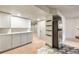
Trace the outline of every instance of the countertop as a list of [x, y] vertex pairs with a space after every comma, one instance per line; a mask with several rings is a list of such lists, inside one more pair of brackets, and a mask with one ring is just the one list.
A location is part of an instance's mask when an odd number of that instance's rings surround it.
[[1, 35], [6, 35], [17, 34], [27, 33], [31, 33], [33, 31], [26, 31], [22, 32], [16, 32], [6, 33], [0, 34]]

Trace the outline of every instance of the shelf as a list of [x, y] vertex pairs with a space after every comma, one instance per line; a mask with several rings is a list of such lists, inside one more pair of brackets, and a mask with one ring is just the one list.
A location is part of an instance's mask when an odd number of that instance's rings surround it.
[[53, 20], [48, 20], [45, 22], [49, 22]]
[[50, 36], [51, 36], [53, 35], [47, 34], [45, 35]]
[[51, 25], [45, 25], [48, 26], [53, 26]]
[[58, 29], [58, 31], [62, 31], [62, 29]]
[[45, 30], [48, 31], [53, 31], [51, 30]]

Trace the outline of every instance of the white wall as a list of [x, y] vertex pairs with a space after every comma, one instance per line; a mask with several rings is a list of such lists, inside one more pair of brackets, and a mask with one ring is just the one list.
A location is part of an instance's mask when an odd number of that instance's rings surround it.
[[65, 24], [66, 20], [66, 19], [63, 14], [59, 11], [56, 13], [62, 17], [62, 25], [63, 23], [62, 30], [62, 36], [63, 40], [62, 38], [62, 43], [64, 43], [64, 41], [66, 38], [66, 22]]
[[67, 18], [65, 22], [66, 26], [66, 38], [74, 38], [74, 33], [75, 27], [74, 26], [75, 24], [73, 23], [75, 23], [73, 19], [72, 20], [68, 19]]
[[62, 33], [63, 39], [63, 43], [65, 39], [69, 39], [76, 38], [74, 37], [79, 35], [79, 29], [78, 31], [79, 25], [79, 18], [75, 18], [69, 19], [64, 17], [61, 12], [58, 11], [58, 14], [62, 17], [63, 27], [63, 35]]
[[45, 38], [46, 32], [46, 23], [44, 19], [43, 21], [39, 21], [37, 24], [37, 33], [39, 38]]
[[79, 36], [79, 18], [77, 19], [75, 19], [74, 24], [74, 28], [75, 26], [74, 30], [75, 30], [74, 34], [78, 36]]
[[79, 19], [73, 19], [75, 18], [71, 19], [67, 19], [66, 22], [66, 38], [75, 38], [75, 36], [79, 36], [79, 29], [78, 31], [79, 25]]
[[64, 17], [61, 12], [58, 11], [58, 14], [62, 17], [63, 27], [63, 35], [62, 33], [63, 39], [63, 43], [65, 39], [69, 39], [76, 38], [74, 37], [79, 35], [79, 29], [78, 31], [79, 25], [79, 18], [75, 18], [69, 19]]
[[64, 40], [70, 38], [68, 39], [75, 38], [76, 35], [78, 35], [78, 32], [77, 27], [79, 26], [79, 22], [78, 24], [79, 20], [77, 19], [67, 19], [63, 16], [61, 12], [58, 12], [58, 13], [62, 18], [63, 28], [63, 32], [62, 37], [63, 35], [63, 43], [64, 41]]

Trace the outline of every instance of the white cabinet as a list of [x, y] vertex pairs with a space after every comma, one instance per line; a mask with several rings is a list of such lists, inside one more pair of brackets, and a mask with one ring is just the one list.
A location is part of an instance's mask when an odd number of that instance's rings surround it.
[[25, 21], [20, 18], [16, 17], [11, 16], [13, 17], [9, 18], [11, 19], [11, 28], [25, 28]]
[[17, 33], [13, 34], [0, 35], [0, 52], [3, 51], [16, 47], [17, 47], [24, 44], [31, 42], [32, 42], [32, 33], [30, 32], [26, 33], [19, 33], [15, 34]]
[[4, 51], [10, 49], [11, 47], [11, 35], [0, 35], [0, 51]]
[[21, 45], [21, 39], [20, 34], [12, 34], [12, 47], [16, 47]]
[[32, 33], [27, 33], [27, 37], [28, 35], [27, 40], [28, 44], [30, 42], [32, 42]]
[[21, 36], [21, 44], [25, 44], [31, 42], [32, 42], [32, 33], [22, 33]]
[[[21, 45], [32, 41], [32, 39], [30, 35], [31, 35], [30, 31], [28, 34], [27, 32], [25, 33], [24, 31], [29, 31], [31, 28], [31, 20], [27, 19], [23, 19], [23, 18], [16, 17], [3, 13], [0, 12], [0, 35], [1, 33], [0, 38], [0, 51], [2, 51], [10, 49]], [[11, 33], [13, 32], [18, 32], [20, 33]], [[23, 30], [23, 33], [20, 32], [22, 32]], [[29, 35], [29, 33], [30, 33], [30, 34]]]
[[10, 16], [6, 14], [0, 13], [0, 28], [10, 28]]
[[31, 28], [31, 20], [27, 20], [26, 18], [25, 23], [25, 28]]
[[0, 28], [31, 28], [31, 20], [27, 19], [25, 19], [21, 18], [8, 15], [9, 14], [0, 13]]
[[29, 41], [26, 40], [28, 40], [28, 36], [27, 35], [29, 34], [25, 33], [22, 33], [21, 36], [21, 44], [25, 44]]
[[12, 37], [12, 47], [16, 47], [21, 45], [24, 44], [31, 42], [32, 42], [32, 33], [21, 33], [17, 34], [13, 34]]
[[11, 19], [11, 28], [31, 28], [31, 20], [24, 19], [16, 17], [11, 16], [13, 17], [9, 18]]

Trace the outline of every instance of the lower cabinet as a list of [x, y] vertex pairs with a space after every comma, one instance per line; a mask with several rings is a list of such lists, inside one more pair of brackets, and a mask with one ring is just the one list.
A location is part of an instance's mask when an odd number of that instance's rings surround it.
[[32, 42], [32, 33], [27, 33], [28, 35], [27, 34], [28, 38], [27, 36], [27, 42]]
[[27, 40], [28, 38], [28, 34], [27, 33], [23, 33], [22, 35], [21, 33], [21, 44], [25, 44], [29, 42]]
[[20, 46], [27, 43], [32, 42], [32, 33], [20, 33], [18, 34], [12, 34], [4, 35], [0, 35], [0, 52], [10, 49], [16, 47]]
[[21, 45], [21, 38], [20, 34], [13, 34], [12, 37], [12, 47], [16, 47], [20, 45]]
[[11, 36], [12, 35], [1, 35], [0, 38], [0, 51], [4, 51], [10, 49], [12, 44], [11, 43], [11, 39], [12, 41]]
[[16, 47], [27, 43], [32, 42], [32, 33], [23, 33], [19, 34], [13, 34], [12, 37], [12, 47]]
[[22, 34], [21, 35], [21, 44], [25, 44], [31, 42], [32, 42], [32, 33], [24, 33]]

